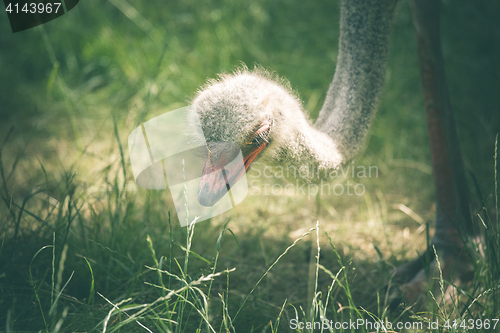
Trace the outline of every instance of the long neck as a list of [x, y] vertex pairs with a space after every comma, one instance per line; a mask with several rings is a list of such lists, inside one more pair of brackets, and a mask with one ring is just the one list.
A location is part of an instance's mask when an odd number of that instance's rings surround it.
[[340, 156], [343, 164], [355, 156], [361, 146], [373, 119], [385, 78], [386, 67], [389, 49], [389, 44], [393, 13], [397, 0], [342, 0], [341, 9], [339, 51], [334, 79], [329, 88], [325, 101], [315, 125], [317, 129], [326, 134], [332, 139]]
[[314, 128], [305, 118], [301, 112], [296, 115], [293, 121], [292, 128], [282, 131], [287, 134], [279, 142], [281, 143], [272, 142], [271, 145], [278, 145], [275, 149], [270, 148], [273, 154], [263, 158], [270, 157], [269, 164], [279, 165], [286, 174], [286, 178], [293, 182], [297, 180], [308, 182], [317, 182], [324, 179], [328, 179], [331, 171], [339, 169], [342, 163], [342, 157], [338, 150], [336, 145], [329, 136]]

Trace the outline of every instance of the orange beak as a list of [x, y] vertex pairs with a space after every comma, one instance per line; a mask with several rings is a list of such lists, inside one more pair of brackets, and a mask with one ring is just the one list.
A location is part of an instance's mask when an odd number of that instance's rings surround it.
[[[241, 159], [237, 160], [240, 155], [240, 149], [222, 149], [219, 154], [214, 154], [209, 150], [208, 156], [206, 157], [198, 191], [198, 200], [201, 205], [208, 207], [215, 205], [239, 179], [241, 179], [251, 164], [262, 150], [267, 146], [267, 142], [264, 142]], [[212, 142], [211, 147], [215, 146]]]

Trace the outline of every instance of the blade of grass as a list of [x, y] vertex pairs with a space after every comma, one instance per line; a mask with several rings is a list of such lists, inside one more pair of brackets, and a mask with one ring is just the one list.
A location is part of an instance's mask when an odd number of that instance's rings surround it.
[[38, 294], [38, 289], [43, 281], [43, 278], [42, 281], [38, 287], [36, 287], [33, 277], [31, 268], [32, 266], [33, 260], [37, 257], [39, 253], [45, 249], [55, 247], [52, 245], [47, 245], [38, 250], [32, 258], [29, 267], [29, 271], [30, 283], [31, 283], [34, 290], [35, 296], [40, 309], [45, 328], [46, 328], [47, 332], [49, 329], [45, 316], [43, 312], [43, 308]]
[[246, 302], [250, 296], [254, 291], [256, 288], [273, 267], [280, 261], [283, 256], [287, 254], [289, 250], [293, 248], [296, 244], [309, 234], [317, 228], [311, 228], [301, 236], [293, 242], [293, 244], [286, 248], [284, 252], [280, 255], [266, 271], [257, 282], [249, 293], [248, 293], [243, 302], [240, 306], [238, 310], [233, 319], [233, 321], [235, 321]]

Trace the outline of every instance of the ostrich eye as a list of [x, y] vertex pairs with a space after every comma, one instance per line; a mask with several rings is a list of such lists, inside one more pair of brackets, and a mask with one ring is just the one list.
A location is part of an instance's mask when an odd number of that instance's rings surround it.
[[254, 135], [252, 140], [248, 142], [247, 141], [247, 145], [255, 145], [259, 146], [264, 142], [270, 143], [269, 142], [270, 127], [268, 126], [263, 130], [257, 131]]
[[252, 134], [248, 139], [246, 143], [246, 145], [255, 145], [259, 146], [264, 142], [270, 143], [269, 142], [269, 138], [272, 124], [273, 124], [272, 120], [266, 120], [255, 128]]

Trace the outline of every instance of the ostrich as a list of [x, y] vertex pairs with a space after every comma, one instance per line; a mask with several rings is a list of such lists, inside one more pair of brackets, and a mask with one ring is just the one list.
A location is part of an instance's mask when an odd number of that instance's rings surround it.
[[[259, 68], [252, 71], [245, 68], [211, 81], [199, 91], [192, 103], [192, 118], [198, 118], [201, 128], [208, 143], [208, 153], [199, 186], [198, 199], [203, 206], [212, 206], [224, 195], [224, 190], [244, 173], [257, 158], [270, 165], [293, 166], [297, 168], [315, 168], [319, 177], [310, 177], [306, 182], [319, 181], [331, 171], [337, 169], [357, 154], [370, 127], [384, 82], [393, 14], [398, 0], [341, 0], [341, 10], [339, 51], [335, 74], [319, 116], [314, 125], [306, 117], [301, 103], [287, 83]], [[436, 0], [410, 0], [418, 47], [424, 97], [430, 141], [437, 205], [436, 230], [431, 243], [436, 248], [445, 278], [449, 277], [452, 271], [460, 272], [465, 264], [456, 265], [463, 252], [462, 236], [471, 232], [468, 191], [448, 96], [440, 46], [438, 20], [439, 4]], [[424, 268], [428, 264], [436, 270], [433, 250], [398, 268], [395, 274], [401, 293], [393, 293], [395, 302], [402, 296], [410, 301], [416, 301], [419, 295], [425, 294], [427, 279]], [[230, 170], [222, 177], [214, 171], [233, 158], [236, 151], [226, 145], [231, 142], [241, 149], [245, 163]]]

